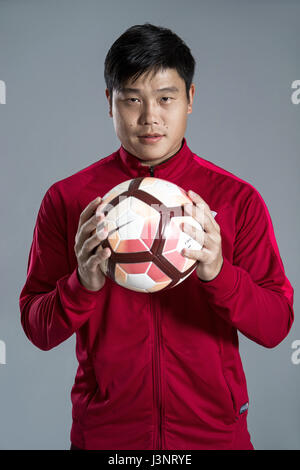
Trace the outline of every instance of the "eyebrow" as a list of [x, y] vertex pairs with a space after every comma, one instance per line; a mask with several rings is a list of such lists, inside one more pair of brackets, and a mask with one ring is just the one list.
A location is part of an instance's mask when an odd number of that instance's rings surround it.
[[[174, 93], [179, 92], [179, 89], [177, 87], [173, 86], [171, 87], [166, 87], [159, 89], [155, 90], [155, 92], [169, 92]], [[140, 93], [141, 91], [140, 89], [134, 88], [130, 88], [126, 87], [120, 89], [120, 92], [126, 93], [127, 92]]]

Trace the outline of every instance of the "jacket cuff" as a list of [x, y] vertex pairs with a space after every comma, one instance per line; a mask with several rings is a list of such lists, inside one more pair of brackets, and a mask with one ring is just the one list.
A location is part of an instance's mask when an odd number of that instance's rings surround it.
[[223, 256], [223, 264], [221, 269], [219, 273], [213, 280], [209, 281], [202, 281], [199, 277], [198, 279], [201, 284], [206, 291], [213, 296], [220, 298], [225, 298], [229, 296], [235, 289], [236, 283], [237, 283], [238, 275], [236, 268]]
[[91, 291], [85, 288], [80, 282], [78, 276], [77, 267], [69, 277], [66, 284], [65, 288], [65, 292], [68, 297], [72, 299], [72, 303], [76, 304], [84, 309], [85, 306], [90, 308], [96, 301], [100, 291]]

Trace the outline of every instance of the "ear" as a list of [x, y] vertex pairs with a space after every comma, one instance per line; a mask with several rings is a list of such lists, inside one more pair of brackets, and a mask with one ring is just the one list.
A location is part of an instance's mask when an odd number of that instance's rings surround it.
[[189, 95], [190, 101], [188, 105], [188, 109], [187, 113], [190, 114], [192, 113], [192, 108], [193, 102], [195, 91], [195, 85], [196, 84], [192, 83], [189, 91]]
[[107, 99], [109, 103], [109, 116], [112, 117], [113, 117], [112, 114], [112, 106], [111, 97], [110, 97], [108, 88], [106, 88], [105, 92]]

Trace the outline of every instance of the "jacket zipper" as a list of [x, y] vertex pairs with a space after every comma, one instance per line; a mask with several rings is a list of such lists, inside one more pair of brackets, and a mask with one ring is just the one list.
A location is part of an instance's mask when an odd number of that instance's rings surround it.
[[161, 389], [161, 373], [160, 366], [161, 362], [160, 357], [160, 325], [158, 312], [155, 309], [156, 329], [156, 334], [157, 342], [156, 340], [157, 350], [157, 398], [158, 420], [158, 436], [157, 449], [162, 449], [162, 407], [161, 394], [162, 396]]
[[153, 360], [154, 362], [154, 386], [156, 393], [156, 412], [157, 432], [157, 436], [156, 441], [154, 444], [154, 449], [158, 450], [162, 450], [162, 413], [161, 392], [160, 369], [160, 325], [158, 312], [153, 307], [153, 301], [154, 299], [150, 297], [150, 305], [152, 305], [152, 309], [154, 330], [154, 356]]
[[[157, 412], [157, 429], [158, 429], [155, 449], [160, 450], [162, 449], [162, 413], [161, 392], [160, 369], [160, 325], [158, 312], [153, 307], [154, 327], [154, 347], [155, 355], [154, 359], [155, 373], [155, 383], [157, 406], [156, 408]], [[154, 177], [154, 167], [150, 166], [149, 169], [151, 177]]]

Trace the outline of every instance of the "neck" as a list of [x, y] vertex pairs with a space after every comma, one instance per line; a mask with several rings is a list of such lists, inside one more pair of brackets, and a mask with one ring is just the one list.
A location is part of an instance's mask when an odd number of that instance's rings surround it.
[[180, 151], [183, 145], [183, 139], [181, 143], [181, 144], [178, 150], [170, 156], [168, 157], [159, 159], [146, 162], [144, 161], [141, 162], [142, 166], [150, 166], [152, 167], [164, 162], [168, 161], [169, 160]]

